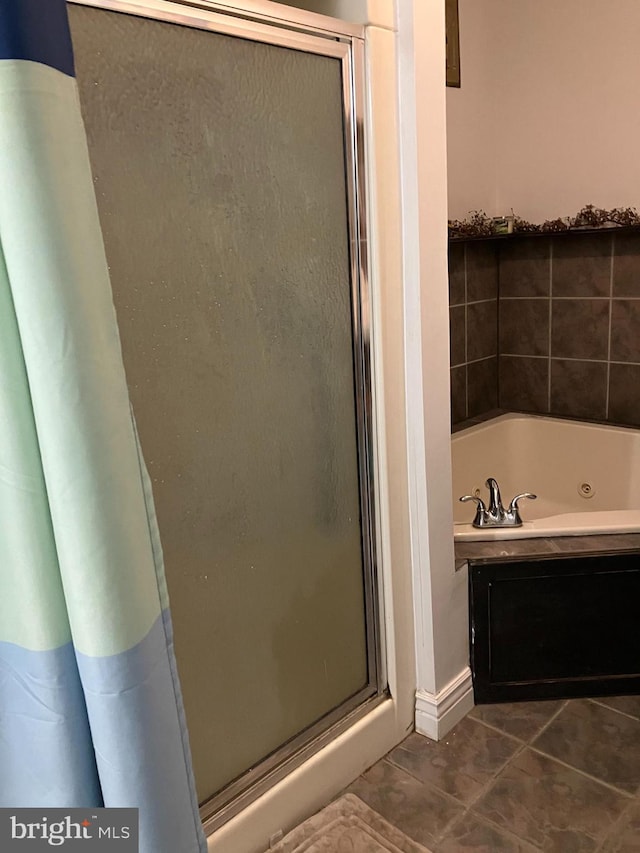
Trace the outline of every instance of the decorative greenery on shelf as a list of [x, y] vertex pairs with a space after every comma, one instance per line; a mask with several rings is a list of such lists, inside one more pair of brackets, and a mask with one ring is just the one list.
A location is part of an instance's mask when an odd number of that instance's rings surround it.
[[[531, 223], [516, 215], [503, 218], [490, 218], [482, 211], [472, 211], [466, 220], [449, 220], [449, 235], [453, 238], [488, 237], [497, 236], [509, 233], [517, 234], [536, 233], [555, 233], [576, 230], [636, 226], [640, 226], [640, 216], [635, 208], [615, 208], [608, 210], [587, 205], [573, 217], [559, 218], [545, 221], [541, 224]], [[507, 231], [505, 223], [512, 219], [512, 230]]]

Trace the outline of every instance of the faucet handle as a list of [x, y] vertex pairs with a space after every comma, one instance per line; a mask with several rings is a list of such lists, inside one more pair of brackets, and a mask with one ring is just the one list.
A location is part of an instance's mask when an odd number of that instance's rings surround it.
[[518, 526], [522, 524], [521, 518], [519, 512], [518, 503], [521, 499], [525, 498], [533, 500], [537, 499], [537, 495], [526, 492], [517, 495], [513, 498], [509, 506], [508, 512], [513, 518], [514, 526]]
[[518, 503], [521, 499], [526, 498], [533, 500], [537, 499], [537, 495], [530, 493], [526, 492], [517, 495], [513, 498], [510, 504], [509, 509], [510, 511], [514, 511], [518, 509]]
[[474, 501], [477, 505], [476, 514], [473, 523], [473, 527], [485, 527], [486, 521], [487, 509], [482, 499], [474, 495], [465, 495], [459, 498], [460, 502]]
[[475, 495], [464, 495], [459, 498], [460, 503], [461, 502], [475, 501], [481, 509], [486, 509], [485, 505], [482, 499]]

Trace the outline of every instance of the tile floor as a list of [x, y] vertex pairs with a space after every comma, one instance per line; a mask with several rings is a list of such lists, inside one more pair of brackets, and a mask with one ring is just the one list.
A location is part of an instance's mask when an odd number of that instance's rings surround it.
[[415, 841], [438, 853], [471, 853], [528, 853], [532, 851], [620, 853], [640, 853], [640, 696], [478, 706], [439, 744], [414, 733], [348, 788]]

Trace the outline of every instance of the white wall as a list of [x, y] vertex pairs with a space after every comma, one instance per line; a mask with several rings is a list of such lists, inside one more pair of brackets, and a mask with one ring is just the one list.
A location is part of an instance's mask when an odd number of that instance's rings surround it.
[[[450, 217], [464, 217], [471, 208], [483, 206], [487, 213], [515, 212], [531, 221], [570, 215], [589, 202], [601, 207], [640, 206], [640, 112], [637, 95], [640, 77], [640, 3], [633, 0], [460, 0], [462, 90], [447, 91], [450, 172]], [[495, 196], [486, 185], [486, 178], [481, 177], [483, 161], [495, 176]], [[487, 130], [485, 118], [493, 114], [493, 134]], [[491, 64], [488, 70], [481, 60], [481, 56]]]
[[407, 390], [407, 438], [409, 458], [409, 488], [417, 659], [416, 728], [434, 738], [441, 737], [472, 705], [468, 661], [466, 572], [454, 572], [451, 495], [447, 249], [447, 181], [444, 4], [440, 0], [398, 0], [398, 27], [400, 138], [402, 167], [405, 330], [405, 379]]

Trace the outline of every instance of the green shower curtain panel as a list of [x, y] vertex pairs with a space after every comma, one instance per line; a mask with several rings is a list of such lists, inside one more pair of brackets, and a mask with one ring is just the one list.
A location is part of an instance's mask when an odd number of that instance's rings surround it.
[[0, 806], [21, 807], [127, 806], [140, 808], [141, 853], [192, 853], [207, 850], [199, 818], [173, 646], [167, 592], [151, 491], [132, 419], [73, 68], [70, 38], [64, 0], [0, 0]]

